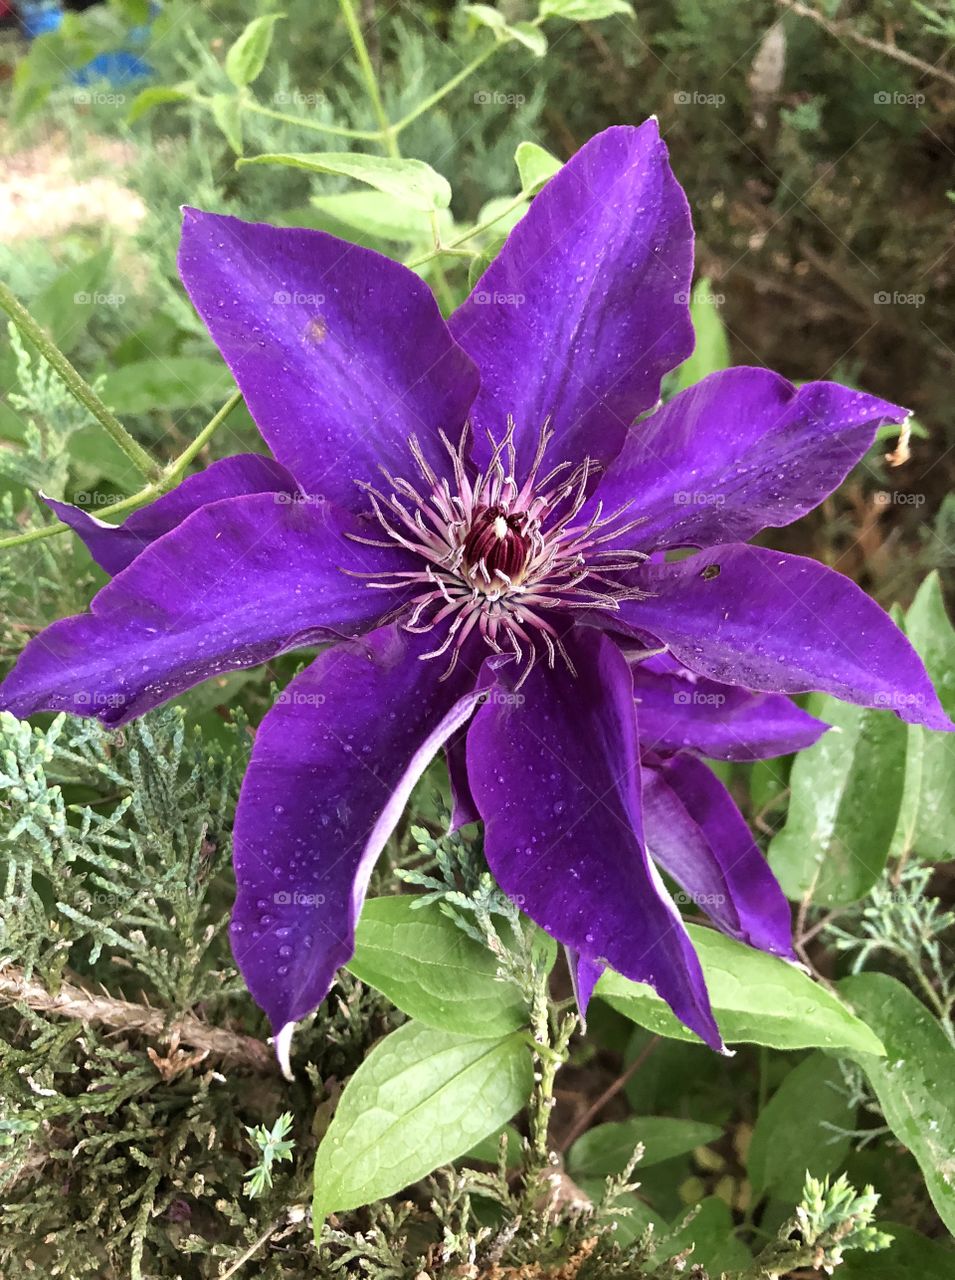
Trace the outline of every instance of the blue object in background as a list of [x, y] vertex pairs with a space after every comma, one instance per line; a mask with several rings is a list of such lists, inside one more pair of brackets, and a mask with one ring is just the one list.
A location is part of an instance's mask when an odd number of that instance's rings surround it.
[[[126, 85], [133, 81], [150, 77], [154, 70], [139, 53], [148, 41], [150, 21], [159, 11], [159, 4], [153, 3], [150, 7], [150, 20], [129, 29], [124, 48], [98, 54], [82, 67], [72, 72], [70, 79], [75, 83], [85, 85], [104, 80], [114, 85]], [[19, 6], [22, 29], [28, 40], [57, 31], [62, 25], [64, 14], [63, 6], [60, 0], [27, 0]]]

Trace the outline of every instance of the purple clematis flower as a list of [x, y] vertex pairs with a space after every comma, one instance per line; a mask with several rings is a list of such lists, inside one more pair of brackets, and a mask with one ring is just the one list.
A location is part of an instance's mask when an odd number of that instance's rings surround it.
[[693, 336], [686, 302], [693, 267], [691, 217], [653, 120], [638, 128], [612, 128], [591, 141], [542, 190], [470, 297], [446, 324], [425, 284], [402, 265], [319, 232], [271, 227], [186, 209], [180, 260], [181, 275], [277, 461], [249, 455], [218, 463], [115, 529], [54, 503], [113, 577], [85, 615], [59, 621], [30, 643], [0, 692], [0, 704], [20, 715], [59, 708], [118, 725], [212, 675], [317, 642], [330, 644], [286, 689], [260, 727], [236, 814], [233, 949], [251, 991], [270, 1016], [285, 1061], [293, 1023], [316, 1008], [349, 955], [371, 870], [419, 776], [444, 747], [456, 788], [456, 820], [483, 818], [487, 859], [502, 888], [574, 954], [583, 1005], [603, 964], [650, 985], [707, 1044], [722, 1048], [695, 951], [650, 856], [730, 934], [781, 955], [791, 955], [788, 906], [730, 798], [698, 756], [751, 759], [809, 745], [823, 729], [781, 695], [815, 688], [864, 706], [893, 705], [905, 720], [951, 729], [916, 653], [884, 612], [852, 582], [814, 561], [745, 544], [763, 528], [787, 525], [821, 502], [864, 453], [881, 424], [903, 422], [905, 409], [828, 382], [796, 387], [762, 368], [718, 372], [657, 409], [662, 376], [689, 355]]

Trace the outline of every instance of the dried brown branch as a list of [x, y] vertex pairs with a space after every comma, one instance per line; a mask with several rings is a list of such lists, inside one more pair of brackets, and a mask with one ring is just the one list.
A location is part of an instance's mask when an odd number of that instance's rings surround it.
[[35, 979], [28, 979], [20, 968], [11, 967], [0, 973], [0, 1004], [23, 1004], [36, 1011], [108, 1027], [117, 1031], [134, 1033], [164, 1045], [186, 1045], [230, 1065], [245, 1066], [261, 1072], [273, 1072], [277, 1069], [274, 1056], [266, 1044], [252, 1037], [209, 1025], [190, 1013], [170, 1021], [164, 1011], [127, 1001], [94, 994], [71, 982], [64, 982], [55, 996]]

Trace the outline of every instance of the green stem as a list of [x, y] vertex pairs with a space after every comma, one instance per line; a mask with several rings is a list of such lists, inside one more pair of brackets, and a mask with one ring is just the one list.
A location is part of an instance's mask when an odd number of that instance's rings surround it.
[[0, 281], [0, 305], [20, 331], [53, 368], [74, 396], [100, 423], [109, 435], [142, 475], [149, 480], [161, 475], [161, 468], [127, 431], [38, 323], [23, 306], [6, 284]]
[[[161, 472], [160, 477], [136, 493], [118, 502], [100, 509], [98, 517], [118, 515], [135, 508], [167, 492], [177, 484], [188, 467], [215, 432], [242, 400], [241, 392], [236, 391], [217, 412], [192, 443]], [[70, 527], [58, 522], [25, 533], [0, 538], [0, 550], [27, 544], [64, 533]]]
[[352, 0], [339, 0], [339, 6], [347, 26], [369, 97], [379, 124], [382, 140], [389, 155], [395, 158], [401, 158], [392, 126], [385, 110], [380, 91], [376, 74]]
[[522, 192], [510, 202], [492, 218], [472, 228], [447, 244], [438, 246], [435, 249], [405, 263], [409, 269], [414, 269], [443, 254], [457, 254], [468, 253], [474, 257], [474, 251], [461, 251], [458, 247], [468, 240], [490, 229], [527, 199], [526, 195]]
[[502, 39], [491, 44], [443, 85], [409, 112], [391, 127], [394, 134], [398, 135], [407, 127], [434, 106], [455, 89], [496, 52], [511, 41]]
[[275, 110], [250, 100], [242, 100], [242, 109], [282, 122], [330, 135], [349, 139], [378, 142], [384, 140], [381, 130], [359, 130], [322, 123]]

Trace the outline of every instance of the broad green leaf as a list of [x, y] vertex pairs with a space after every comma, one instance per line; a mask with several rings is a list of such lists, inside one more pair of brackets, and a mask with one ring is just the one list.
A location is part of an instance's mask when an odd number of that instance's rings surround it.
[[719, 1277], [725, 1274], [735, 1276], [747, 1270], [752, 1265], [752, 1255], [735, 1233], [735, 1226], [729, 1206], [716, 1196], [707, 1196], [695, 1207], [695, 1216], [688, 1222], [689, 1211], [681, 1212], [672, 1223], [672, 1233], [658, 1244], [660, 1258], [672, 1257], [693, 1245], [687, 1266], [702, 1265], [711, 1277]]
[[949, 1230], [955, 1234], [955, 1049], [934, 1017], [915, 995], [893, 977], [877, 973], [863, 973], [840, 981], [839, 991], [884, 1042], [886, 1057], [862, 1056], [858, 1059], [875, 1092], [888, 1125], [918, 1161], [934, 1206]]
[[930, 1240], [908, 1227], [879, 1219], [878, 1227], [894, 1238], [888, 1248], [874, 1253], [866, 1253], [855, 1250], [848, 1252], [838, 1270], [840, 1280], [952, 1280], [955, 1275], [955, 1253], [950, 1244]]
[[250, 21], [228, 51], [225, 60], [226, 73], [233, 84], [240, 89], [251, 83], [262, 73], [272, 41], [275, 23], [282, 18], [284, 14], [267, 14]]
[[548, 44], [546, 36], [534, 23], [525, 22], [508, 23], [503, 13], [489, 5], [479, 3], [462, 5], [463, 12], [467, 13], [476, 23], [491, 30], [498, 41], [516, 40], [532, 51], [537, 57], [543, 57], [547, 50]]
[[497, 1164], [500, 1154], [501, 1137], [506, 1135], [507, 1143], [506, 1163], [508, 1168], [518, 1164], [523, 1140], [520, 1134], [513, 1126], [508, 1124], [498, 1131], [489, 1135], [478, 1143], [462, 1157], [463, 1160]]
[[521, 180], [522, 193], [528, 196], [532, 196], [538, 193], [550, 178], [560, 170], [562, 163], [547, 150], [532, 142], [524, 141], [519, 144], [515, 153], [515, 160]]
[[614, 15], [633, 15], [632, 6], [624, 0], [542, 0], [540, 11], [541, 18], [556, 17], [574, 21], [595, 21]]
[[[653, 1226], [656, 1240], [667, 1235], [667, 1222], [644, 1201], [633, 1194], [625, 1194], [617, 1198], [609, 1217], [617, 1244], [624, 1248], [638, 1240], [649, 1226]], [[576, 1184], [595, 1203], [600, 1201], [607, 1189], [604, 1179], [583, 1179]]]
[[161, 105], [191, 101], [194, 96], [194, 87], [188, 83], [178, 86], [150, 86], [140, 91], [133, 100], [127, 112], [127, 123], [134, 123], [154, 108]]
[[[907, 799], [914, 809], [906, 849], [933, 860], [955, 858], [955, 847], [951, 838], [952, 815], [955, 811], [955, 747], [949, 735], [914, 726], [911, 736], [919, 745], [913, 748], [906, 776]], [[955, 716], [955, 634], [944, 604], [939, 577], [936, 571], [923, 582], [906, 616], [906, 633], [923, 660], [941, 701], [949, 716]]]
[[532, 1086], [531, 1054], [521, 1033], [494, 1040], [457, 1035], [408, 1022], [379, 1043], [366, 1058], [343, 1090], [335, 1115], [319, 1147], [315, 1160], [313, 1213], [316, 1238], [328, 1213], [351, 1209], [395, 1193], [467, 1152], [486, 1136], [500, 1129], [526, 1102]]
[[107, 404], [119, 415], [144, 413], [156, 409], [179, 411], [197, 406], [206, 406], [224, 400], [235, 386], [226, 366], [216, 359], [194, 356], [176, 356], [131, 362], [106, 374], [102, 395]]
[[710, 374], [728, 368], [732, 362], [728, 339], [724, 323], [718, 309], [717, 300], [712, 288], [712, 282], [707, 278], [702, 278], [695, 286], [690, 297], [690, 311], [696, 340], [693, 352], [674, 374], [674, 392], [680, 391], [694, 384]]
[[638, 1168], [646, 1168], [718, 1140], [722, 1135], [722, 1130], [714, 1125], [683, 1119], [653, 1116], [630, 1116], [626, 1120], [598, 1125], [583, 1134], [568, 1151], [568, 1170], [574, 1178], [602, 1177], [621, 1173], [640, 1142], [646, 1148]]
[[422, 161], [346, 153], [272, 153], [246, 158], [238, 162], [240, 166], [255, 164], [274, 164], [303, 169], [310, 172], [332, 174], [352, 178], [375, 188], [414, 208], [428, 212], [448, 208], [451, 198], [451, 189], [446, 179]]
[[[379, 192], [359, 190], [327, 195], [311, 196], [311, 204], [335, 224], [375, 239], [398, 243], [413, 244], [432, 240], [432, 228], [430, 218], [422, 211], [388, 198]], [[439, 226], [443, 233], [450, 233], [451, 217], [444, 212], [439, 218]]]
[[[855, 1108], [849, 1106], [842, 1074], [836, 1061], [817, 1051], [792, 1070], [757, 1117], [747, 1157], [747, 1169], [754, 1193], [759, 1197], [770, 1191], [781, 1198], [796, 1202], [801, 1198], [807, 1172], [818, 1178], [838, 1170], [850, 1146], [849, 1132], [854, 1128]], [[830, 1126], [836, 1126], [844, 1131], [846, 1136], [837, 1135]]]
[[459, 929], [435, 904], [422, 905], [413, 895], [372, 898], [365, 903], [356, 931], [356, 950], [347, 967], [357, 978], [385, 994], [398, 1008], [428, 1026], [474, 1036], [496, 1038], [527, 1024], [527, 1012], [517, 987], [496, 978], [497, 963], [491, 952]]
[[86, 331], [97, 309], [118, 308], [125, 305], [126, 296], [106, 287], [112, 251], [107, 247], [96, 252], [64, 270], [31, 301], [30, 308], [31, 314], [50, 334], [58, 347], [67, 353], [71, 352]]
[[[883, 1049], [874, 1031], [852, 1014], [835, 996], [796, 967], [701, 926], [688, 925], [688, 932], [700, 958], [715, 1015], [727, 1043], [750, 1042], [787, 1050], [814, 1047], [840, 1049], [849, 1053], [879, 1054]], [[623, 1015], [657, 1034], [694, 1042], [698, 1038], [682, 1024], [649, 986], [631, 982], [608, 968], [600, 980], [595, 991]]]
[[215, 122], [225, 137], [230, 147], [237, 156], [241, 156], [243, 148], [241, 105], [239, 97], [234, 94], [216, 94], [210, 99], [209, 106]]
[[832, 907], [856, 901], [867, 893], [883, 872], [902, 802], [907, 737], [904, 724], [889, 710], [863, 708], [816, 694], [809, 701], [809, 711], [835, 728], [795, 758], [790, 779], [791, 795], [786, 824], [770, 844], [769, 861], [786, 895], [799, 901], [811, 891], [814, 903]]

